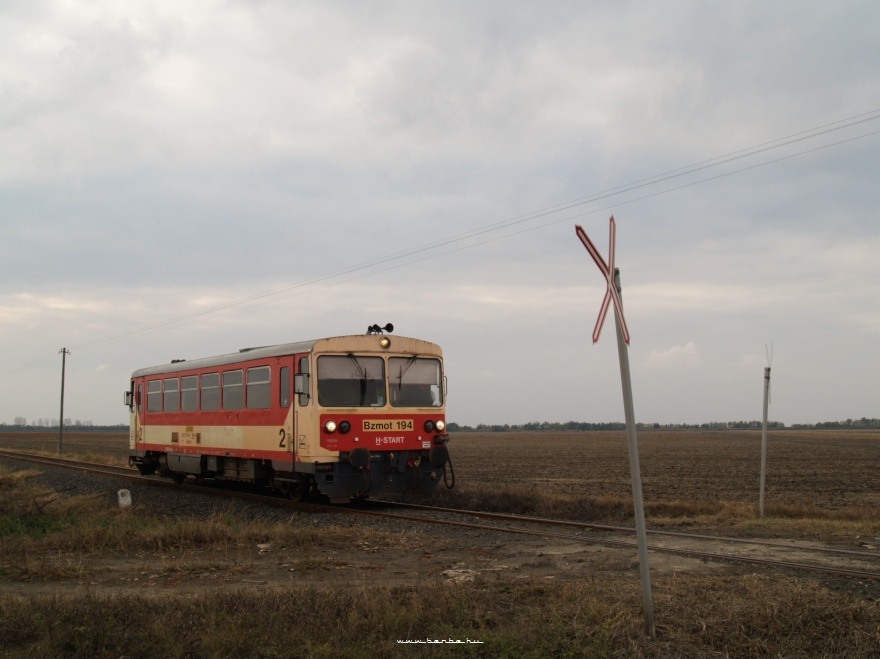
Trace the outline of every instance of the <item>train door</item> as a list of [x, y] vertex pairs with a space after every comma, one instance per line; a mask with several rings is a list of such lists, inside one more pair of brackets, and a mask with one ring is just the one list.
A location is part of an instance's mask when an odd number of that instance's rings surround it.
[[297, 461], [299, 461], [299, 453], [308, 453], [308, 430], [310, 426], [309, 418], [313, 406], [310, 405], [311, 393], [309, 355], [297, 355], [295, 366], [294, 391], [294, 424]]
[[304, 449], [304, 429], [306, 425], [301, 414], [303, 406], [308, 402], [307, 383], [305, 395], [303, 392], [303, 378], [308, 381], [308, 357], [293, 356], [284, 359], [280, 371], [281, 393], [281, 403], [287, 410], [284, 427], [281, 431], [281, 442], [278, 447], [284, 451], [283, 484], [280, 488], [296, 501], [311, 489], [311, 481], [308, 475], [298, 472], [299, 454]]
[[287, 411], [284, 417], [284, 425], [280, 432], [279, 449], [283, 450], [285, 454], [284, 460], [285, 464], [284, 470], [292, 472], [295, 459], [295, 411], [293, 407], [292, 384], [293, 376], [292, 361], [289, 357], [281, 360], [281, 366], [279, 370], [279, 395], [281, 407]]
[[143, 455], [144, 449], [143, 410], [144, 401], [143, 380], [132, 380], [130, 389], [126, 398], [129, 405], [130, 413], [130, 436], [129, 447], [131, 452], [137, 455]]

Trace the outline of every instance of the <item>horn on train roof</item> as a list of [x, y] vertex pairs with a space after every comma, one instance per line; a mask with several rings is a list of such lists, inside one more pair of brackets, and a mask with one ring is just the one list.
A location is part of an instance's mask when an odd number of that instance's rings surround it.
[[375, 324], [368, 326], [367, 333], [368, 335], [375, 334], [382, 334], [383, 332], [392, 333], [394, 328], [393, 324], [387, 323], [383, 328]]

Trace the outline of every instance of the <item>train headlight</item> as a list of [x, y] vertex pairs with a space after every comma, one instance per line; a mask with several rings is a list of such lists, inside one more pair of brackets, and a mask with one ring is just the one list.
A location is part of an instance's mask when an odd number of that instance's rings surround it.
[[384, 336], [380, 339], [379, 344], [382, 349], [387, 349], [391, 346], [391, 341], [389, 337]]
[[443, 432], [446, 426], [445, 422], [442, 419], [435, 421], [429, 419], [425, 421], [423, 426], [426, 432]]
[[337, 426], [336, 422], [332, 420], [328, 420], [324, 425], [324, 428], [327, 433], [333, 433], [337, 430]]
[[347, 420], [343, 420], [343, 421], [339, 423], [338, 428], [340, 434], [345, 434], [349, 432], [351, 428], [351, 424]]

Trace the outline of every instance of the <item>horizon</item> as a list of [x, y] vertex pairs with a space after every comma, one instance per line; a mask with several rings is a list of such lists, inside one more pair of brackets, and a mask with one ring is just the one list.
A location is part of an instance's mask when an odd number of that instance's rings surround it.
[[[491, 431], [502, 428], [513, 431], [526, 430], [557, 430], [557, 428], [546, 428], [542, 426], [570, 426], [574, 425], [593, 426], [618, 426], [625, 429], [625, 421], [598, 422], [569, 420], [564, 422], [552, 421], [530, 422], [522, 424], [491, 424], [479, 423], [473, 426], [452, 421], [448, 422], [449, 432], [467, 432], [487, 429]], [[749, 429], [762, 426], [764, 422], [757, 420], [746, 421], [713, 421], [698, 423], [677, 423], [661, 424], [657, 422], [635, 421], [638, 429], [706, 428]], [[768, 429], [791, 429], [801, 427], [837, 427], [870, 428], [880, 427], [880, 419], [861, 417], [842, 420], [823, 421], [811, 424], [801, 423], [786, 424], [768, 419]], [[99, 424], [67, 419], [64, 428], [81, 429], [129, 428], [129, 423]], [[28, 422], [18, 423], [17, 419], [10, 424], [0, 420], [0, 428], [14, 427], [34, 430], [38, 429], [55, 430], [59, 429], [57, 419], [52, 420], [55, 425], [33, 424]], [[591, 431], [596, 428], [564, 428], [564, 430]]]

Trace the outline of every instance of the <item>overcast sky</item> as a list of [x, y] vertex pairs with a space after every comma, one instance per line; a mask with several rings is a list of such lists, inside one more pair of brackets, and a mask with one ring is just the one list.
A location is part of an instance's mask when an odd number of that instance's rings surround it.
[[792, 424], [880, 415], [880, 2], [819, 1], [417, 2], [148, 1], [139, 3], [2, 0], [0, 18], [0, 420], [58, 418], [62, 347], [68, 347], [65, 416], [101, 424], [127, 421], [121, 395], [133, 370], [170, 361], [233, 352], [244, 347], [363, 332], [374, 322], [443, 346], [449, 382], [448, 420], [464, 424], [542, 421], [622, 421], [624, 417], [613, 315], [595, 346], [591, 337], [605, 282], [573, 231], [580, 223], [607, 258], [609, 215], [615, 216], [637, 421], [667, 423], [761, 419], [767, 349], [773, 344], [770, 419]]

